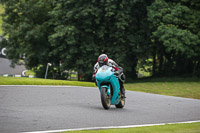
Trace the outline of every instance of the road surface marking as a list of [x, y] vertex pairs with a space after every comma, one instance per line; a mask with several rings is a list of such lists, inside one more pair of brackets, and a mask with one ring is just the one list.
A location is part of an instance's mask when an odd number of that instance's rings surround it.
[[129, 128], [140, 127], [155, 126], [161, 125], [172, 124], [178, 124], [189, 123], [193, 123], [200, 122], [200, 120], [196, 120], [198, 121], [189, 121], [181, 122], [167, 123], [151, 124], [138, 125], [134, 125], [120, 126], [116, 126], [100, 127], [95, 127], [81, 128], [69, 129], [55, 130], [41, 131], [25, 132], [22, 133], [54, 133], [61, 132], [74, 131], [89, 130], [96, 130], [111, 129], [116, 129]]

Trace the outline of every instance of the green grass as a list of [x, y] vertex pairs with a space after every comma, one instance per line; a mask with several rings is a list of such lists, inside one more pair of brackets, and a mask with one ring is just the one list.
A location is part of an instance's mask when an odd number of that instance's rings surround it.
[[13, 78], [15, 77], [4, 77], [0, 76], [0, 85], [64, 85], [81, 86], [94, 87], [95, 85], [94, 83], [90, 82], [86, 82], [74, 81], [58, 80], [45, 79], [35, 78], [31, 78], [19, 77]]
[[125, 84], [125, 88], [128, 90], [144, 92], [158, 94], [165, 95], [182, 97], [189, 98], [200, 99], [200, 79], [198, 78], [155, 78], [151, 79], [143, 79], [137, 80], [133, 83], [129, 83]]
[[98, 130], [91, 130], [75, 131], [70, 131], [65, 133], [200, 133], [200, 122], [197, 123], [180, 124], [169, 124], [158, 126], [142, 127], [131, 128], [117, 129]]

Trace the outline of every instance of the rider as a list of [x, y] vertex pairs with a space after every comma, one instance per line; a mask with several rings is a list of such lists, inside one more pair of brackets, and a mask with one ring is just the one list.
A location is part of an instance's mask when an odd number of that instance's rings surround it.
[[102, 54], [98, 57], [98, 61], [94, 66], [94, 71], [95, 71], [93, 75], [93, 79], [94, 79], [96, 83], [95, 76], [98, 70], [101, 66], [106, 65], [112, 67], [116, 70], [114, 74], [118, 77], [120, 85], [121, 93], [122, 91], [123, 96], [125, 96], [125, 89], [123, 84], [125, 81], [125, 75], [123, 73], [123, 68], [121, 67], [111, 59], [110, 60], [106, 54]]

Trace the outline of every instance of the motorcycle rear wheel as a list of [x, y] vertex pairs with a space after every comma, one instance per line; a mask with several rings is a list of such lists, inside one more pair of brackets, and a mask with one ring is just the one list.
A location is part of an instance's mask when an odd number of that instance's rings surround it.
[[110, 108], [111, 103], [111, 99], [107, 93], [107, 88], [103, 87], [101, 90], [101, 101], [104, 108], [105, 110], [106, 108], [106, 110]]
[[123, 108], [125, 105], [125, 98], [122, 98], [122, 95], [120, 91], [120, 100], [119, 104], [115, 105], [117, 109], [118, 108]]

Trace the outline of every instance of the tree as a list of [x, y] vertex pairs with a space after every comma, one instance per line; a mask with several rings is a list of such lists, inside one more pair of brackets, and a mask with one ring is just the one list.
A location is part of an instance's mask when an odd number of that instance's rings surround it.
[[[11, 59], [13, 64], [17, 63], [19, 59], [25, 59], [25, 61], [26, 67], [31, 68], [36, 68], [40, 66], [46, 67], [46, 64], [52, 60], [50, 56], [48, 55], [51, 48], [49, 45], [48, 37], [52, 30], [51, 26], [48, 21], [51, 17], [47, 14], [51, 9], [51, 0], [28, 0], [30, 1], [18, 0], [13, 1], [11, 0], [6, 0], [8, 1], [3, 1], [5, 12], [3, 16], [3, 24], [4, 34], [8, 39], [8, 41], [4, 42], [4, 45], [7, 49], [7, 58]], [[44, 75], [44, 71], [40, 75]]]
[[[195, 66], [199, 66], [200, 58], [200, 45], [199, 47], [200, 41], [199, 23], [200, 17], [200, 12], [198, 7], [199, 5], [197, 1], [191, 1], [183, 0], [179, 2], [175, 1], [154, 0], [156, 1], [152, 5], [148, 7], [148, 19], [151, 24], [151, 29], [152, 33], [151, 36], [153, 44], [153, 48], [155, 48], [154, 53], [154, 60], [158, 60], [157, 72], [153, 73], [156, 74], [163, 75], [174, 74], [176, 75], [191, 74], [195, 75], [198, 70], [200, 69]], [[156, 62], [154, 65], [154, 72], [156, 68]]]
[[124, 1], [112, 0], [95, 0], [89, 1], [83, 0], [77, 1], [73, 0], [67, 1], [62, 0], [58, 0], [54, 2], [54, 8], [51, 12], [52, 20], [51, 20], [55, 25], [54, 32], [49, 38], [52, 47], [55, 47], [55, 50], [51, 52], [52, 55], [60, 58], [63, 62], [63, 67], [69, 69], [76, 69], [80, 74], [81, 72], [86, 79], [90, 79], [92, 74], [93, 66], [97, 60], [97, 57], [102, 53], [106, 53], [111, 58], [115, 60], [120, 65], [124, 68], [126, 74], [129, 78], [136, 77], [135, 68], [137, 64], [137, 58], [144, 54], [147, 50], [148, 46], [144, 45], [148, 43], [148, 27], [146, 16], [146, 7], [150, 2], [135, 0]]
[[149, 62], [149, 58], [153, 58], [153, 75], [187, 74], [191, 73], [195, 75], [200, 74], [200, 50], [199, 46], [200, 42], [199, 24], [200, 16], [199, 9], [199, 4], [197, 0], [168, 1], [160, 0], [151, 1], [147, 0], [129, 0], [125, 1], [119, 0], [67, 0], [28, 0], [30, 1], [18, 0], [14, 1], [10, 0], [2, 1], [5, 8], [3, 28], [4, 26], [5, 36], [8, 37], [8, 41], [4, 41], [4, 45], [7, 49], [8, 57], [13, 63], [17, 63], [19, 58], [25, 58], [25, 63], [28, 68], [33, 68], [37, 70], [37, 74], [40, 78], [44, 76], [46, 66], [49, 62], [53, 64], [50, 71], [53, 78], [62, 78], [66, 70], [74, 70], [79, 73], [79, 77], [83, 77], [84, 80], [90, 80], [93, 72], [93, 66], [96, 62], [99, 55], [105, 53], [111, 58], [115, 60], [118, 64], [124, 68], [125, 73], [128, 78], [132, 78], [136, 77], [136, 68], [138, 60], [143, 67]]
[[148, 57], [150, 48], [148, 34], [147, 12], [146, 7], [151, 4], [151, 1], [143, 0], [130, 0], [126, 1], [110, 0], [94, 0], [90, 1], [84, 0], [77, 1], [73, 0], [66, 1], [62, 0], [50, 0], [47, 2], [44, 0], [32, 0], [28, 1], [20, 0], [14, 1], [9, 0], [3, 2], [5, 6], [4, 24], [5, 34], [9, 40], [6, 45], [8, 52], [8, 58], [12, 59], [13, 63], [17, 62], [19, 58], [25, 57], [26, 67], [39, 69], [40, 78], [45, 71], [46, 64], [50, 62], [54, 65], [54, 70], [60, 77], [65, 70], [75, 70], [86, 80], [90, 80], [93, 70], [93, 66], [96, 62], [99, 55], [105, 52], [111, 58], [115, 60], [119, 65], [123, 67], [127, 77], [132, 78], [136, 76], [136, 72], [135, 68], [139, 59], [141, 58], [145, 60]]

